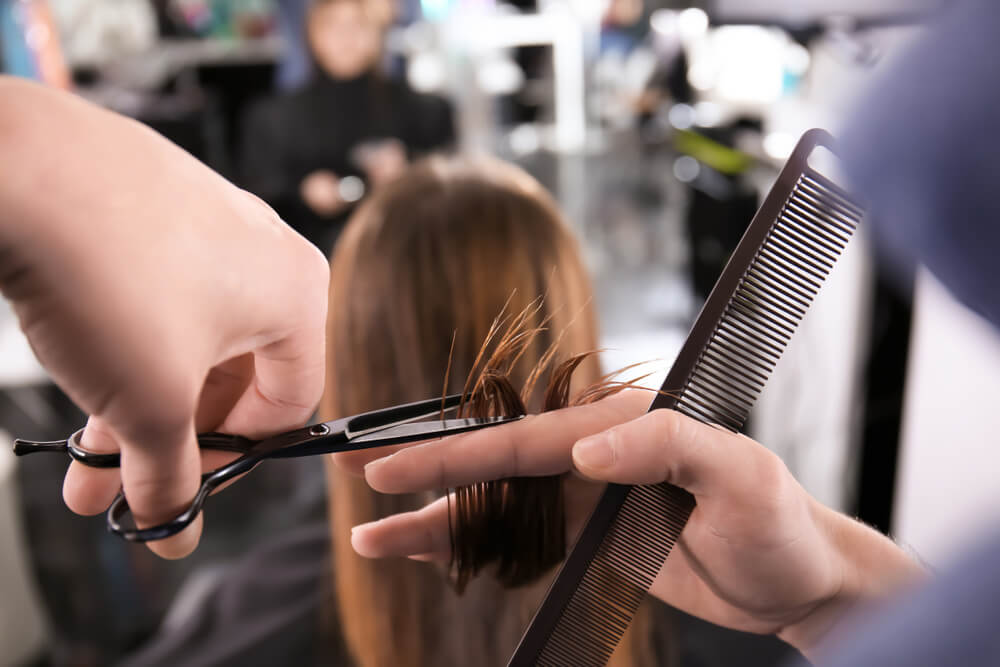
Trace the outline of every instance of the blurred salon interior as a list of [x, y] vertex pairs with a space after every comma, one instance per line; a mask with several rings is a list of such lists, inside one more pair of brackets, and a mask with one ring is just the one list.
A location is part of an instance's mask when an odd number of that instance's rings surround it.
[[[147, 125], [274, 208], [284, 220], [331, 258], [373, 273], [354, 225], [371, 222], [365, 203], [408, 178], [414, 185], [413, 224], [426, 225], [426, 234], [451, 234], [449, 247], [487, 245], [496, 262], [530, 254], [553, 222], [548, 218], [477, 240], [478, 209], [470, 204], [456, 233], [421, 205], [455, 182], [420, 171], [489, 157], [490, 186], [533, 178], [542, 188], [531, 200], [546, 210], [552, 200], [573, 239], [586, 277], [577, 312], [594, 314], [593, 346], [601, 351], [594, 376], [640, 363], [643, 384], [658, 388], [712, 287], [801, 134], [822, 127], [836, 137], [867, 90], [921, 33], [946, 1], [926, 0], [0, 0], [0, 71], [58, 86]], [[270, 461], [211, 500], [200, 547], [186, 560], [167, 561], [106, 531], [104, 516], [77, 517], [61, 501], [66, 456], [14, 457], [10, 444], [15, 437], [58, 441], [82, 426], [86, 419], [38, 365], [8, 306], [0, 302], [0, 666], [77, 667], [124, 665], [300, 665], [294, 642], [315, 640], [331, 597], [342, 577], [315, 576], [316, 605], [299, 614], [294, 590], [258, 593], [252, 620], [227, 616], [225, 588], [281, 579], [299, 567], [330, 573], [332, 511], [351, 499], [327, 487], [339, 479], [309, 458]], [[893, 536], [933, 567], [989, 521], [999, 498], [1000, 450], [987, 447], [1000, 425], [1000, 414], [988, 397], [1000, 395], [1000, 345], [991, 330], [923, 271], [904, 283], [875, 261], [863, 224], [796, 332], [751, 413], [745, 432], [777, 452], [810, 495]], [[659, 660], [619, 662], [706, 667], [783, 665], [795, 651], [774, 637], [728, 631], [662, 606], [646, 619]], [[256, 568], [245, 564], [312, 525], [321, 544], [307, 556], [291, 548]], [[346, 630], [321, 665], [381, 664], [356, 656], [358, 640]], [[268, 648], [229, 650], [248, 633], [274, 634]], [[485, 664], [442, 655], [440, 664]], [[378, 222], [387, 228], [394, 214], [387, 203]], [[401, 259], [395, 285], [410, 285]], [[461, 633], [459, 607], [450, 608], [455, 632]], [[400, 632], [429, 632], [424, 626], [402, 624]], [[356, 405], [380, 408], [375, 395]], [[951, 412], [977, 418], [953, 422]], [[497, 628], [511, 620], [497, 611]]]

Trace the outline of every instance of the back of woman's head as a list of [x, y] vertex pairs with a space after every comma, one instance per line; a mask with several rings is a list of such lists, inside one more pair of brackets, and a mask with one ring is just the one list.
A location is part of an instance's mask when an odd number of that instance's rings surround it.
[[[493, 322], [500, 314], [517, 315], [537, 301], [539, 306], [527, 325], [544, 326], [511, 377], [517, 386], [553, 340], [561, 335], [560, 351], [565, 355], [594, 350], [598, 342], [590, 286], [576, 243], [551, 198], [537, 182], [518, 168], [493, 160], [462, 161], [433, 158], [418, 164], [363, 206], [347, 226], [333, 255], [328, 335], [329, 378], [326, 410], [333, 414], [348, 414], [395, 403], [432, 397], [440, 393], [451, 351], [450, 392], [460, 391]], [[576, 373], [580, 382], [592, 382], [598, 377], [596, 359]]]
[[[594, 350], [598, 342], [590, 285], [575, 241], [551, 197], [524, 171], [494, 160], [463, 161], [433, 158], [413, 166], [403, 177], [376, 193], [352, 218], [338, 242], [332, 261], [328, 331], [328, 376], [322, 411], [325, 419], [462, 390], [497, 316], [525, 314], [524, 329], [540, 329], [508, 374], [513, 386], [521, 388], [546, 351], [557, 341], [560, 358]], [[504, 663], [540, 599], [545, 582], [517, 589], [505, 589], [487, 575], [472, 581], [461, 597], [449, 586], [445, 574], [434, 566], [407, 560], [369, 561], [356, 555], [349, 544], [351, 526], [422, 506], [427, 497], [376, 495], [359, 479], [329, 465], [330, 494], [337, 624], [356, 663], [363, 667]], [[596, 382], [600, 373], [593, 355], [578, 368], [573, 380], [581, 387]], [[545, 376], [526, 400], [529, 411], [539, 411]], [[619, 658], [632, 665], [631, 649]]]

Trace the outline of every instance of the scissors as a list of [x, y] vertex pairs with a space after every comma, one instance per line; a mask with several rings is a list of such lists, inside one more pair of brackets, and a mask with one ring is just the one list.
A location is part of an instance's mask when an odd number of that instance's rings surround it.
[[[264, 460], [271, 458], [292, 458], [358, 450], [442, 437], [519, 420], [523, 416], [443, 419], [443, 413], [459, 408], [465, 398], [460, 394], [390, 407], [300, 428], [259, 440], [253, 440], [241, 436], [211, 432], [197, 435], [198, 443], [201, 449], [228, 451], [243, 454], [231, 462], [202, 475], [200, 488], [188, 508], [174, 518], [162, 524], [141, 529], [134, 525], [126, 499], [120, 491], [107, 511], [107, 525], [111, 532], [130, 542], [146, 542], [164, 539], [178, 533], [192, 522], [201, 510], [207, 497], [222, 484], [251, 470]], [[40, 452], [67, 452], [71, 458], [87, 466], [101, 468], [120, 467], [119, 453], [101, 453], [89, 452], [81, 447], [82, 428], [65, 440], [41, 442], [17, 439], [12, 449], [17, 456]], [[436, 415], [440, 418], [430, 421], [419, 421]]]

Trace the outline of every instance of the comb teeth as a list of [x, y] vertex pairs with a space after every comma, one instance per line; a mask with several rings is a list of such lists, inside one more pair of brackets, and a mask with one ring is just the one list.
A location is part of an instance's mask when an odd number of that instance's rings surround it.
[[[697, 420], [738, 431], [797, 326], [864, 213], [839, 186], [808, 167], [808, 157], [817, 145], [829, 147], [833, 141], [824, 131], [812, 130], [802, 138], [741, 240], [699, 315], [661, 390], [649, 409], [673, 408]], [[693, 495], [668, 483], [640, 486], [609, 485], [513, 655], [507, 667], [599, 667], [607, 663], [696, 505]]]
[[808, 169], [799, 178], [766, 238], [747, 268], [679, 396], [674, 408], [690, 417], [735, 431], [742, 429], [751, 408], [792, 335], [864, 214], [837, 185]]
[[618, 516], [600, 546], [595, 559], [571, 597], [562, 615], [562, 619], [534, 664], [546, 667], [598, 665], [606, 664], [635, 614], [638, 607], [675, 542], [694, 506], [693, 499], [688, 493], [674, 486], [662, 484], [645, 486], [625, 487], [628, 496]]

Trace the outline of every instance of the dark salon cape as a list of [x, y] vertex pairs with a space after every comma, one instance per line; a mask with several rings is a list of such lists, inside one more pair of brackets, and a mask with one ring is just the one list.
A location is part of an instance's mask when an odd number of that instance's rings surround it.
[[[910, 271], [915, 263], [924, 263], [955, 296], [1000, 330], [1000, 67], [1000, 9], [993, 0], [952, 2], [922, 41], [883, 82], [877, 93], [864, 101], [843, 144], [848, 171], [858, 191], [870, 202], [871, 219], [885, 259], [901, 271]], [[879, 612], [868, 611], [834, 632], [819, 664], [832, 667], [938, 667], [944, 665], [991, 667], [1000, 665], [1000, 530], [992, 530], [977, 545], [921, 589], [905, 594]], [[975, 415], [955, 415], [953, 419], [972, 419]]]
[[168, 629], [163, 629], [139, 651], [120, 663], [120, 667], [229, 667], [314, 666], [341, 667], [351, 665], [339, 635], [323, 630], [323, 612], [331, 607], [323, 597], [329, 595], [329, 525], [324, 521], [316, 521], [296, 528], [242, 558], [226, 571], [189, 617]]
[[404, 82], [369, 73], [355, 79], [337, 80], [319, 73], [308, 85], [298, 91], [263, 100], [251, 107], [244, 121], [240, 163], [241, 185], [270, 204], [286, 222], [327, 252], [347, 217], [347, 212], [331, 217], [318, 215], [307, 206], [299, 194], [300, 185], [306, 176], [318, 170], [329, 170], [340, 176], [366, 176], [352, 158], [352, 152], [359, 144], [394, 138], [404, 145], [411, 160], [432, 151], [450, 148], [456, 140], [451, 106], [443, 98], [415, 93]]

